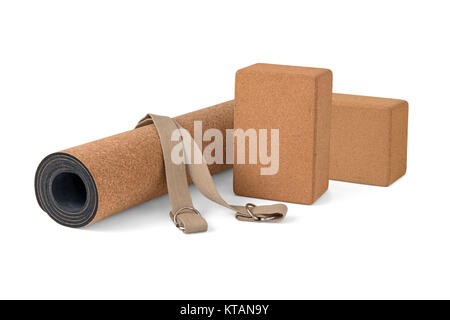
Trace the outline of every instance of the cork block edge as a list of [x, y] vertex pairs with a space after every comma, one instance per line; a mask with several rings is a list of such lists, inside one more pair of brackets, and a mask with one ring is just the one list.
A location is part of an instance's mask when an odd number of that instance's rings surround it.
[[[409, 105], [407, 101], [399, 99], [394, 99], [398, 102], [390, 108], [391, 117], [390, 115], [391, 127], [390, 126], [391, 133], [389, 138], [390, 147], [389, 162], [389, 173], [387, 185], [383, 185], [386, 187], [391, 185], [406, 174], [407, 168], [407, 151], [408, 129]], [[401, 130], [404, 129], [404, 132], [400, 132], [405, 135], [401, 137], [401, 141], [394, 140], [394, 130]], [[394, 158], [394, 151], [397, 147], [400, 157], [404, 157], [404, 160], [402, 159], [396, 161]], [[399, 172], [393, 172], [399, 166]], [[397, 116], [400, 119], [396, 119]]]
[[[313, 170], [314, 176], [313, 180], [311, 200], [308, 204], [312, 204], [324, 194], [328, 190], [329, 184], [329, 167], [330, 145], [331, 123], [332, 93], [333, 72], [328, 69], [320, 69], [321, 73], [315, 79], [316, 83], [315, 88], [316, 86], [315, 98], [316, 108], [314, 118], [315, 123], [313, 149], [314, 154], [313, 161]], [[328, 85], [327, 83], [329, 80], [329, 95], [326, 97], [328, 101], [319, 101], [320, 94], [318, 94], [320, 81], [327, 81], [323, 84]], [[321, 117], [327, 117], [321, 120], [326, 122], [323, 125], [324, 127], [319, 128], [319, 112], [322, 112]], [[319, 143], [323, 143], [323, 154], [318, 154]], [[320, 160], [321, 160], [325, 163], [320, 164], [326, 168], [318, 168]], [[320, 132], [326, 136], [321, 137], [321, 141], [318, 141]], [[329, 107], [325, 110], [321, 110], [326, 106]]]

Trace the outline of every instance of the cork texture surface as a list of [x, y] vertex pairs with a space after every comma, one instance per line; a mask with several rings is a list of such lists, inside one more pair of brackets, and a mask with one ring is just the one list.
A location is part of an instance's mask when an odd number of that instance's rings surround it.
[[236, 164], [236, 139], [235, 143], [234, 192], [238, 195], [305, 204], [311, 204], [327, 190], [328, 186], [329, 162], [329, 145], [331, 114], [332, 74], [330, 70], [324, 69], [262, 64], [258, 64], [239, 70], [236, 75], [234, 122], [234, 129], [256, 129], [279, 130], [279, 171], [273, 175], [260, 175], [260, 169], [265, 166], [259, 162], [255, 164]]
[[408, 103], [403, 100], [341, 94], [335, 93], [332, 98], [332, 116], [330, 154], [330, 179], [381, 186], [388, 186], [406, 173], [407, 160]]
[[[149, 125], [62, 151], [73, 156], [84, 164], [94, 178], [98, 193], [98, 207], [95, 217], [92, 222], [95, 222], [139, 204], [167, 193], [162, 152], [156, 129], [153, 125]], [[200, 119], [203, 123], [203, 130], [214, 128], [221, 130], [225, 137], [225, 129], [233, 129], [233, 102], [231, 101], [183, 115], [175, 118], [179, 123], [193, 135], [194, 121]], [[213, 164], [209, 166], [212, 174], [231, 168], [231, 165]], [[227, 150], [224, 145], [224, 156]]]

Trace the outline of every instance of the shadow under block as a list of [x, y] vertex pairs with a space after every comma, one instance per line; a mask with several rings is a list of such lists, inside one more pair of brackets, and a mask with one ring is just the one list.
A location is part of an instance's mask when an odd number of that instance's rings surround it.
[[269, 155], [271, 148], [270, 129], [279, 129], [279, 171], [273, 175], [261, 175], [261, 169], [268, 166], [261, 164], [258, 152], [258, 162], [254, 164], [248, 164], [248, 138], [246, 145], [246, 164], [237, 164], [236, 160], [238, 144], [235, 137], [234, 192], [238, 195], [305, 204], [311, 204], [328, 189], [329, 163], [329, 145], [331, 117], [332, 72], [326, 69], [286, 66], [266, 64], [256, 64], [240, 70], [236, 74], [234, 128], [246, 130], [251, 129], [267, 129]]
[[382, 186], [388, 186], [406, 173], [407, 155], [408, 105], [407, 101], [401, 100], [341, 94], [333, 94], [332, 103], [332, 117], [330, 151], [330, 179], [335, 180]]

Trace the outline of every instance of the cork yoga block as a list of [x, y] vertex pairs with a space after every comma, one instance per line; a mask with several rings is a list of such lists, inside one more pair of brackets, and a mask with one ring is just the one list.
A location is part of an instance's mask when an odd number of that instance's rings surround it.
[[[57, 222], [68, 227], [81, 227], [100, 220], [139, 204], [167, 193], [162, 152], [159, 138], [154, 125], [149, 125], [52, 154], [46, 157], [38, 167], [35, 178], [35, 191], [39, 205]], [[233, 100], [174, 118], [194, 136], [194, 121], [202, 121], [203, 131], [210, 128], [219, 129], [225, 137], [226, 129], [233, 129]], [[231, 168], [231, 164], [211, 164], [209, 168], [212, 174]], [[226, 157], [226, 146], [224, 145], [223, 153]]]
[[[236, 74], [234, 122], [235, 135], [240, 128], [244, 134], [252, 130], [257, 130], [260, 139], [265, 132], [268, 140], [265, 150], [273, 157], [278, 156], [278, 171], [270, 174], [262, 174], [268, 166], [266, 161], [250, 161], [252, 151], [249, 147], [251, 138], [246, 139], [245, 149], [246, 163], [239, 163], [238, 156], [240, 146], [237, 137], [235, 137], [234, 156], [234, 192], [238, 195], [304, 204], [311, 204], [327, 190], [329, 170], [329, 148], [331, 113], [332, 75], [330, 70], [325, 69], [263, 64], [256, 64], [240, 70]], [[273, 141], [277, 137], [270, 134], [274, 129], [278, 131], [278, 155], [275, 148], [271, 148]], [[258, 145], [259, 157], [263, 147]]]
[[388, 186], [406, 173], [407, 153], [408, 105], [407, 101], [401, 100], [351, 95], [341, 94], [333, 94], [332, 101], [332, 117], [330, 151], [330, 179], [381, 186]]

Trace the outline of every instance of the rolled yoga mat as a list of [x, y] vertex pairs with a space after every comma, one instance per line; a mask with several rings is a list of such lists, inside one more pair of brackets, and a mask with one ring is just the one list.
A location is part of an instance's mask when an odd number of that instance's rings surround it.
[[[70, 227], [81, 227], [95, 222], [167, 193], [162, 152], [157, 132], [154, 125], [148, 125], [130, 131], [51, 154], [42, 160], [37, 170], [35, 178], [35, 190], [38, 203], [45, 212], [58, 223]], [[226, 129], [233, 129], [233, 117], [234, 101], [230, 101], [177, 117], [174, 119], [194, 136], [194, 121], [202, 121], [202, 131], [212, 128], [219, 129], [226, 138]], [[212, 175], [232, 167], [228, 164], [213, 164], [208, 166]], [[226, 156], [226, 144], [223, 144], [224, 160]]]

